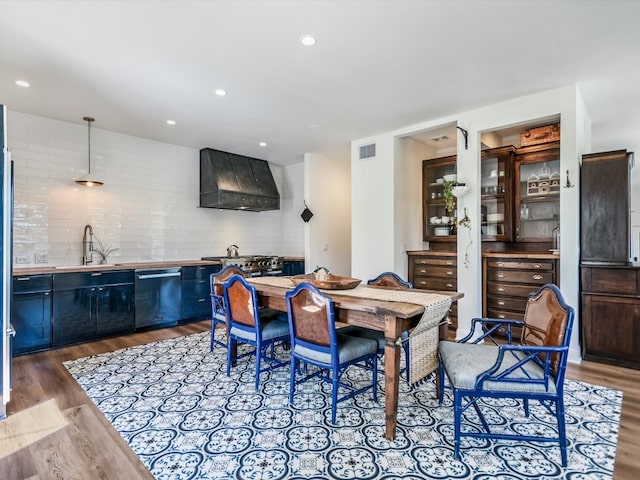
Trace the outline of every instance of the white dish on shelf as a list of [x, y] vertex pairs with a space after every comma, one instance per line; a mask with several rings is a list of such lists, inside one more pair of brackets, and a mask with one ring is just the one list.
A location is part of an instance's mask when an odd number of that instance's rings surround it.
[[436, 180], [436, 184], [443, 184], [445, 180], [443, 179], [445, 178], [437, 178]]
[[444, 181], [449, 182], [455, 182], [457, 178], [457, 175], [455, 174], [449, 174], [443, 176]]
[[504, 214], [502, 213], [494, 213], [490, 214], [487, 214], [487, 221], [490, 222], [500, 222], [504, 221]]
[[438, 227], [434, 229], [434, 235], [437, 236], [448, 236], [450, 231], [449, 227]]

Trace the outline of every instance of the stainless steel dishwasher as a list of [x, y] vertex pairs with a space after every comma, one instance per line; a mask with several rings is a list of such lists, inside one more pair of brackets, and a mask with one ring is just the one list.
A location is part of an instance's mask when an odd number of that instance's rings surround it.
[[143, 327], [176, 325], [181, 318], [181, 268], [147, 269], [139, 269], [135, 271], [135, 328]]

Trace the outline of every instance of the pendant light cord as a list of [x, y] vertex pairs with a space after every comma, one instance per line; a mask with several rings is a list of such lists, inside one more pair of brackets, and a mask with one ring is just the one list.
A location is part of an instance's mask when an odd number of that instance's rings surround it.
[[87, 120], [88, 124], [88, 174], [92, 173], [91, 172], [91, 135], [90, 131], [91, 127], [91, 120]]

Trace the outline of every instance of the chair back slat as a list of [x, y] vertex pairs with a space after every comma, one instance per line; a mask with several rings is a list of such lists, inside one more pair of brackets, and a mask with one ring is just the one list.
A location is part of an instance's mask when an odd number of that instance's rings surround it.
[[367, 284], [370, 285], [399, 288], [413, 288], [413, 286], [410, 282], [406, 281], [399, 277], [396, 273], [392, 272], [384, 272], [375, 278], [368, 281]]
[[252, 328], [256, 326], [256, 310], [257, 306], [254, 301], [254, 296], [250, 286], [243, 281], [241, 276], [231, 278], [226, 287], [226, 298], [228, 298], [228, 312], [232, 321]]
[[329, 347], [331, 343], [330, 307], [326, 297], [323, 297], [308, 289], [301, 289], [295, 295], [290, 296], [292, 325], [293, 331], [292, 333], [295, 338], [320, 346]]
[[[543, 288], [535, 295], [530, 296], [526, 306], [521, 344], [531, 346], [543, 346], [548, 347], [565, 345], [568, 339], [566, 337], [567, 323], [569, 316], [569, 310], [564, 308], [554, 290], [550, 288]], [[557, 372], [560, 362], [560, 353], [552, 353], [551, 364], [552, 371]], [[539, 358], [543, 363], [546, 359], [546, 354], [542, 353]]]
[[216, 295], [223, 296], [224, 290], [224, 284], [234, 275], [239, 275], [247, 279], [250, 275], [249, 273], [234, 265], [228, 265], [223, 269], [219, 272], [211, 274], [210, 277], [210, 291]]

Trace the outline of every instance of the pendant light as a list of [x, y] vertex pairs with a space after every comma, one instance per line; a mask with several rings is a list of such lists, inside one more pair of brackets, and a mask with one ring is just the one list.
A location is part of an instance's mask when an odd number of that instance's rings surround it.
[[102, 186], [104, 182], [98, 181], [96, 177], [91, 174], [91, 135], [90, 133], [91, 123], [95, 121], [95, 119], [87, 116], [82, 119], [87, 122], [88, 128], [88, 173], [75, 181], [77, 184], [90, 187], [97, 186]]

